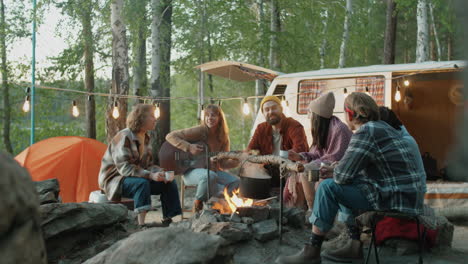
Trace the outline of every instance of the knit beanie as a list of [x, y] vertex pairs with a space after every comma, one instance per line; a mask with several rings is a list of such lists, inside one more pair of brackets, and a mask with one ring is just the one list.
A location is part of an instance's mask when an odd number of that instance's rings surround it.
[[333, 92], [327, 92], [316, 99], [310, 102], [309, 107], [310, 112], [314, 113], [322, 117], [327, 118], [331, 118], [333, 114], [333, 112], [335, 105], [335, 98]]
[[262, 100], [260, 106], [261, 111], [263, 112], [263, 107], [264, 103], [266, 103], [268, 101], [273, 101], [279, 104], [280, 105], [281, 105], [281, 101], [280, 100], [277, 96], [271, 95], [267, 96], [265, 96]]

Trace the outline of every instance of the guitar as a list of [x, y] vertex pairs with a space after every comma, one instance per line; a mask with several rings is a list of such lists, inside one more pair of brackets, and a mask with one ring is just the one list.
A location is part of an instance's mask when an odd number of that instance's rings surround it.
[[[197, 168], [206, 168], [206, 148], [210, 147], [204, 142], [195, 142], [191, 144], [199, 144], [204, 146], [204, 151], [196, 155], [194, 155], [189, 152], [182, 151], [171, 144], [169, 142], [165, 141], [162, 145], [159, 151], [159, 155], [160, 166], [166, 170], [170, 170], [175, 171], [175, 174], [184, 174], [187, 170]], [[208, 148], [208, 154], [209, 157], [217, 155], [218, 152], [210, 152]]]

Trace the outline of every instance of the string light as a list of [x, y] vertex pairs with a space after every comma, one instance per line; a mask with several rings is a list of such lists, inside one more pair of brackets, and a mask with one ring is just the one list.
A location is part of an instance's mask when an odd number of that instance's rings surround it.
[[25, 98], [25, 101], [23, 105], [22, 110], [25, 112], [29, 112], [30, 110], [30, 97], [28, 94]]
[[394, 98], [396, 102], [400, 102], [401, 99], [400, 86], [397, 86], [397, 90], [395, 94], [395, 97]]
[[343, 91], [344, 98], [345, 98], [349, 95], [348, 94], [347, 88], [344, 88]]
[[404, 84], [405, 86], [409, 86], [410, 84], [409, 80], [404, 80]]
[[157, 120], [160, 116], [160, 105], [158, 102], [156, 105], [155, 103], [155, 106], [154, 115]]
[[246, 97], [245, 99], [244, 97], [243, 110], [244, 115], [246, 115], [250, 114], [250, 108]]
[[73, 100], [72, 103], [72, 114], [74, 117], [78, 117], [79, 115], [79, 110], [77, 106], [77, 104], [75, 100]]
[[118, 102], [116, 101], [115, 100], [113, 109], [112, 113], [112, 117], [115, 119], [118, 119], [120, 115], [118, 107]]
[[369, 95], [370, 96], [372, 95], [370, 94], [368, 86], [366, 86], [365, 89], [365, 94]]
[[287, 100], [285, 100], [285, 96], [283, 96], [281, 101], [281, 105], [283, 109], [283, 114], [284, 112], [285, 116], [289, 117], [290, 115], [289, 105]]
[[204, 106], [202, 103], [201, 107], [200, 118], [200, 120], [204, 120], [205, 114]]

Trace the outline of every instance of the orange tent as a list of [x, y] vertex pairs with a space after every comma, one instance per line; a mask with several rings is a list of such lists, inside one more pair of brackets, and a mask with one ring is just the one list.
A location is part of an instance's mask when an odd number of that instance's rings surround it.
[[95, 190], [99, 190], [98, 183], [98, 177], [101, 161], [107, 147], [106, 145], [96, 140], [82, 137], [72, 136], [62, 136], [43, 140], [32, 145], [19, 154], [15, 158], [23, 167], [27, 168], [31, 176], [33, 181], [40, 181], [54, 178], [58, 179], [60, 186], [60, 194], [63, 202], [82, 202], [88, 200], [90, 192]]

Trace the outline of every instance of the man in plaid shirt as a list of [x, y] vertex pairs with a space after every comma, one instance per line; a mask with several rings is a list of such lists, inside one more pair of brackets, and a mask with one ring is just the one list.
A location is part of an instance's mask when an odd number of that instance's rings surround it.
[[364, 93], [354, 93], [349, 95], [345, 101], [345, 120], [350, 129], [355, 131], [347, 150], [340, 162], [335, 168], [326, 168], [320, 173], [333, 173], [333, 179], [324, 180], [318, 188], [310, 221], [313, 225], [310, 242], [306, 244], [303, 250], [296, 255], [277, 258], [277, 263], [321, 263], [320, 251], [324, 237], [333, 225], [338, 209], [347, 217], [346, 221], [351, 239], [344, 247], [323, 252], [322, 257], [335, 261], [341, 262], [358, 261], [363, 259], [362, 244], [359, 239], [360, 232], [355, 223], [355, 212], [359, 210], [393, 210], [410, 214], [421, 214], [423, 210], [423, 204], [425, 185], [425, 175], [415, 165], [415, 158], [399, 133], [385, 122], [379, 120], [379, 112], [378, 107], [373, 99]]

